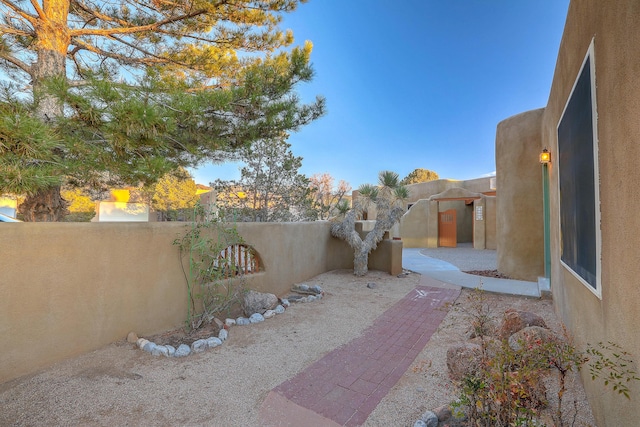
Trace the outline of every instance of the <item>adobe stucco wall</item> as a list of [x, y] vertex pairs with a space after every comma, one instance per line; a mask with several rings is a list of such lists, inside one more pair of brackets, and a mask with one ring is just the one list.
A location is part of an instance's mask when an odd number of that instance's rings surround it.
[[[635, 361], [632, 367], [640, 371], [640, 335], [637, 330], [640, 323], [640, 271], [639, 252], [640, 232], [638, 217], [640, 205], [640, 96], [640, 3], [636, 0], [573, 0], [570, 5], [548, 103], [542, 121], [542, 143], [551, 149], [552, 159], [557, 155], [557, 126], [592, 39], [594, 40], [597, 112], [599, 185], [601, 222], [601, 279], [602, 292], [601, 299], [591, 292], [560, 264], [560, 243], [558, 185], [557, 171], [552, 162], [550, 171], [552, 275], [551, 283], [555, 307], [579, 343], [616, 342], [632, 354]], [[604, 388], [584, 375], [590, 403], [599, 426], [636, 426], [640, 417], [640, 385], [636, 382], [631, 383], [631, 401]]]
[[538, 276], [544, 276], [543, 227], [541, 168], [538, 159], [542, 144], [541, 129], [543, 108], [516, 115], [498, 123], [496, 135], [496, 173], [498, 194], [496, 204], [497, 211], [496, 224], [497, 267], [500, 272], [515, 279], [536, 281]]
[[406, 201], [406, 205], [413, 204], [422, 199], [427, 199], [433, 195], [441, 193], [452, 188], [462, 188], [475, 193], [484, 193], [496, 190], [490, 187], [492, 177], [485, 177], [462, 181], [447, 179], [443, 179], [408, 185], [406, 186], [409, 191], [409, 196]]
[[[0, 383], [30, 373], [59, 361], [100, 347], [123, 338], [132, 330], [141, 335], [149, 335], [182, 326], [186, 315], [187, 305], [186, 283], [180, 265], [178, 248], [171, 243], [184, 232], [185, 223], [19, 223], [3, 225], [0, 252], [3, 256], [0, 280], [0, 333], [3, 349], [0, 353]], [[238, 230], [245, 240], [257, 250], [266, 270], [248, 281], [248, 287], [283, 295], [295, 284], [332, 269], [353, 268], [352, 250], [343, 242], [330, 236], [328, 221], [308, 223], [239, 223]], [[397, 273], [401, 265], [402, 242], [388, 240], [382, 242], [370, 258], [369, 268]]]

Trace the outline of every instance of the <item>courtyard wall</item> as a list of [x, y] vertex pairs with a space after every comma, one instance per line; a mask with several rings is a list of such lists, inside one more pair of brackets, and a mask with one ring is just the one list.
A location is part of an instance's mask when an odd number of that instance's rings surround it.
[[[0, 277], [0, 333], [3, 349], [0, 353], [0, 383], [37, 371], [59, 361], [84, 353], [125, 338], [129, 330], [141, 335], [150, 335], [183, 326], [187, 312], [187, 289], [178, 247], [171, 243], [186, 231], [185, 223], [166, 223], [20, 223], [3, 225], [0, 246], [2, 257], [2, 273]], [[346, 243], [330, 236], [329, 222], [308, 223], [238, 223], [237, 228], [239, 233], [257, 252], [265, 271], [247, 277], [247, 287], [284, 296], [293, 284], [302, 282], [327, 271], [353, 268], [353, 253]], [[401, 271], [402, 242], [384, 239], [370, 258], [369, 268], [397, 274]]]

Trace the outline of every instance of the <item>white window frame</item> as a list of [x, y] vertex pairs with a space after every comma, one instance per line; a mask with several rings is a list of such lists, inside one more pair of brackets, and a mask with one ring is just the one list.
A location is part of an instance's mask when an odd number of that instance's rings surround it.
[[[602, 300], [602, 261], [601, 212], [599, 185], [599, 169], [598, 150], [599, 146], [598, 131], [597, 101], [596, 98], [596, 76], [594, 38], [592, 39], [581, 66], [574, 81], [574, 84], [568, 97], [556, 128], [556, 139], [558, 136], [558, 131], [567, 108], [572, 98], [575, 88], [587, 62], [589, 59], [592, 109], [593, 155], [594, 188], [595, 220], [596, 228], [595, 233], [596, 255], [596, 288], [584, 280], [584, 279], [562, 260], [562, 255], [560, 255], [560, 264], [591, 292], [598, 298]], [[561, 208], [560, 181], [558, 178], [556, 191], [558, 195], [558, 228], [560, 231], [562, 240], [561, 217]], [[559, 249], [561, 253], [563, 246], [561, 240]]]

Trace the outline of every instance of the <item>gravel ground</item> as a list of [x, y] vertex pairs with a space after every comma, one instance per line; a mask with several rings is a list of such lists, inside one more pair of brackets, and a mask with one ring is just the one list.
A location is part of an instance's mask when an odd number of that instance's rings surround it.
[[[0, 426], [153, 426], [176, 425], [201, 426], [239, 426], [260, 425], [259, 407], [271, 389], [302, 370], [328, 352], [356, 338], [383, 312], [414, 288], [420, 281], [420, 275], [411, 274], [402, 279], [380, 272], [371, 272], [364, 278], [355, 277], [347, 269], [324, 273], [306, 283], [322, 285], [327, 297], [312, 303], [294, 305], [283, 314], [258, 325], [231, 328], [229, 340], [222, 346], [183, 359], [169, 359], [151, 356], [122, 341], [74, 359], [60, 363], [42, 372], [0, 385]], [[412, 426], [424, 411], [451, 402], [456, 396], [446, 371], [446, 351], [449, 345], [463, 340], [468, 329], [462, 315], [470, 291], [463, 290], [454, 310], [450, 311], [438, 330], [410, 368], [369, 417], [365, 426]], [[509, 308], [534, 311], [542, 316], [552, 328], [560, 328], [550, 301], [501, 295], [486, 295], [498, 314]], [[570, 394], [580, 403], [579, 425], [594, 425], [580, 384], [576, 383]], [[370, 281], [378, 284], [374, 290], [365, 287]]]

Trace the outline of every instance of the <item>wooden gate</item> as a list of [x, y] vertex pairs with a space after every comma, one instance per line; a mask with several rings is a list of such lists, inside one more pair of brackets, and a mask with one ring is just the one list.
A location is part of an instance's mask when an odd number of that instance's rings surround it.
[[457, 247], [457, 234], [456, 209], [450, 209], [446, 211], [438, 213], [438, 247]]

